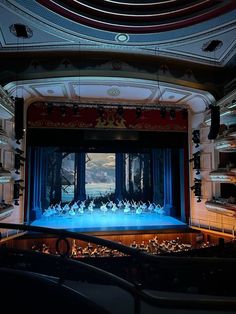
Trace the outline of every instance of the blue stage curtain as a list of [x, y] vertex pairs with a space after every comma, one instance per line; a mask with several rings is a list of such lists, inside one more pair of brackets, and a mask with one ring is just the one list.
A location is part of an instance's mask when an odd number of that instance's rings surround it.
[[[86, 153], [82, 152], [78, 154], [76, 159], [77, 161], [77, 190], [78, 200], [83, 201], [84, 200], [86, 199], [85, 179], [85, 175], [86, 175], [85, 171], [86, 159]], [[77, 199], [75, 199], [76, 200], [77, 202]]]
[[172, 151], [170, 148], [166, 148], [163, 153], [164, 159], [164, 206], [165, 214], [168, 215], [172, 215], [173, 205], [173, 188], [172, 183], [173, 185], [172, 178]]
[[122, 200], [123, 198], [123, 190], [125, 185], [124, 178], [124, 154], [122, 153], [116, 153], [115, 165], [115, 174], [116, 178], [115, 183], [115, 200], [113, 201]]
[[30, 216], [26, 218], [32, 220], [41, 218], [43, 209], [42, 208], [41, 200], [43, 191], [42, 188], [44, 185], [44, 176], [43, 169], [44, 171], [43, 162], [43, 153], [41, 148], [37, 147], [34, 148], [29, 150], [29, 154], [31, 158], [29, 158], [29, 176], [30, 180], [28, 181], [29, 183], [29, 187], [28, 191], [30, 191], [30, 193], [28, 193], [28, 203], [30, 207], [28, 211], [30, 214]]
[[153, 177], [153, 202], [157, 204], [163, 205], [163, 159], [163, 149], [153, 149], [152, 152], [152, 165]]

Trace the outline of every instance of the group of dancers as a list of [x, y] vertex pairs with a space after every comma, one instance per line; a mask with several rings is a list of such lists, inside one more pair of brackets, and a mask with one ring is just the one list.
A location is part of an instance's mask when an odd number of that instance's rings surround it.
[[48, 208], [44, 210], [43, 215], [45, 217], [49, 217], [58, 215], [59, 216], [70, 215], [68, 216], [82, 215], [86, 212], [91, 213], [95, 211], [99, 211], [105, 214], [109, 212], [113, 213], [118, 212], [122, 212], [125, 214], [133, 213], [139, 215], [143, 213], [156, 213], [160, 215], [164, 215], [165, 211], [163, 207], [159, 204], [152, 203], [149, 201], [147, 203], [140, 201], [133, 201], [135, 200], [130, 201], [125, 199], [126, 200], [119, 200], [116, 202], [109, 200], [106, 203], [102, 202], [100, 206], [96, 206], [94, 200], [74, 201], [67, 203], [63, 206], [60, 202], [56, 204], [51, 204]]

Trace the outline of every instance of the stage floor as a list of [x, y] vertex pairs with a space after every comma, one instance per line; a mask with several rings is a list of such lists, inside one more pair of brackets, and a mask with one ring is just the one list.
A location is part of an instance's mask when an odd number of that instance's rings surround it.
[[54, 228], [61, 229], [66, 229], [71, 231], [82, 232], [112, 231], [145, 230], [174, 229], [179, 228], [186, 228], [187, 224], [175, 218], [168, 216], [161, 216], [155, 213], [144, 213], [139, 215], [135, 214], [113, 213], [108, 213], [95, 212], [91, 213], [85, 213], [81, 215], [71, 216], [68, 215], [60, 216], [43, 217], [40, 219], [36, 220], [31, 223], [32, 226], [37, 226]]

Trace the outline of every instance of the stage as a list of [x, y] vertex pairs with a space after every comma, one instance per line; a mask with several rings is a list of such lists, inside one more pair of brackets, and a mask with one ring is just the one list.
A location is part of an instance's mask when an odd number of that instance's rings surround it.
[[120, 231], [118, 232], [127, 231], [145, 231], [151, 230], [153, 231], [163, 229], [184, 229], [188, 227], [187, 224], [177, 219], [170, 216], [163, 215], [159, 215], [155, 213], [143, 213], [139, 215], [135, 214], [126, 214], [121, 212], [111, 213], [102, 213], [97, 211], [92, 213], [85, 212], [81, 215], [77, 215], [73, 216], [69, 215], [43, 217], [40, 219], [36, 220], [31, 223], [32, 226], [37, 226], [54, 228], [59, 229], [66, 229], [71, 231], [80, 232], [111, 232]]

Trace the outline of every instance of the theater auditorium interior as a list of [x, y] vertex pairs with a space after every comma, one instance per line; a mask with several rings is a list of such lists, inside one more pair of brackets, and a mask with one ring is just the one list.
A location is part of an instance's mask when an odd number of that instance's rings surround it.
[[1, 302], [9, 311], [13, 305], [10, 299], [27, 314], [35, 310], [66, 311], [71, 310], [86, 314], [95, 313], [175, 314], [190, 313], [235, 313], [236, 303], [235, 280], [236, 244], [235, 240], [236, 212], [236, 0], [230, 0], [47, 0], [0, 0], [0, 277]]

